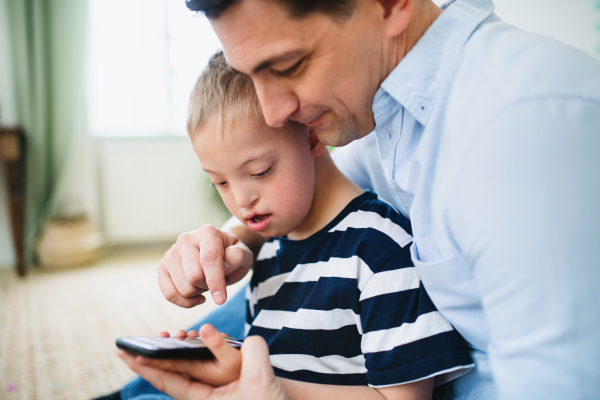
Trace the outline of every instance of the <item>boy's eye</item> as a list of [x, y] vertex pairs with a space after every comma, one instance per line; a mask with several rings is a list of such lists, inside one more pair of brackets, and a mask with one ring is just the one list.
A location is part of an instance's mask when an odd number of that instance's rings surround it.
[[211, 184], [211, 185], [213, 188], [222, 187], [226, 186], [227, 182], [214, 182], [212, 183]]
[[270, 167], [265, 170], [259, 173], [251, 175], [258, 178], [264, 178], [268, 176], [272, 173], [272, 167]]
[[299, 69], [302, 64], [304, 60], [303, 58], [296, 63], [290, 67], [282, 71], [280, 71], [273, 69], [273, 73], [278, 76], [283, 77], [288, 77], [294, 74]]

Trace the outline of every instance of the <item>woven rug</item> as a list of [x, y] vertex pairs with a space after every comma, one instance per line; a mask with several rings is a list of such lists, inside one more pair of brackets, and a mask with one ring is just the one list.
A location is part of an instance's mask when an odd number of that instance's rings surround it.
[[[216, 306], [210, 301], [203, 305], [190, 310], [182, 309], [164, 300], [156, 282], [156, 268], [165, 249], [153, 250], [140, 253], [120, 252], [106, 255], [94, 265], [66, 271], [48, 271], [33, 269], [26, 278], [17, 278], [13, 270], [0, 270], [0, 399], [81, 400], [89, 399], [118, 390], [134, 375], [115, 354], [115, 339], [120, 336], [152, 336], [163, 330], [173, 332], [192, 324]], [[241, 285], [237, 285], [229, 289], [230, 294]]]

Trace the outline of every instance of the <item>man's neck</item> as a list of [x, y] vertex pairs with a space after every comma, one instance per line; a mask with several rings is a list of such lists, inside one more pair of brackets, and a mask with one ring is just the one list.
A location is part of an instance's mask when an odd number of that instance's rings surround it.
[[424, 1], [418, 0], [414, 0], [414, 10], [410, 21], [406, 29], [399, 35], [393, 38], [390, 42], [389, 51], [387, 61], [384, 66], [386, 78], [390, 74], [401, 61], [423, 36], [428, 29], [443, 11], [431, 0]]

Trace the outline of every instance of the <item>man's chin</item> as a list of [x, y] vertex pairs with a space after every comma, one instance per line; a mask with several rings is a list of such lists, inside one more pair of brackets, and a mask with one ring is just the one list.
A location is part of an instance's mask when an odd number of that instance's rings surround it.
[[350, 131], [346, 130], [334, 129], [327, 130], [326, 128], [321, 130], [316, 130], [315, 132], [320, 141], [324, 144], [328, 146], [337, 147], [342, 147], [363, 136], [355, 135], [355, 132]]
[[328, 127], [324, 126], [314, 129], [317, 136], [321, 142], [328, 146], [337, 147], [342, 147], [348, 144], [369, 134], [375, 128], [370, 126], [363, 128], [354, 119], [345, 123], [338, 123]]

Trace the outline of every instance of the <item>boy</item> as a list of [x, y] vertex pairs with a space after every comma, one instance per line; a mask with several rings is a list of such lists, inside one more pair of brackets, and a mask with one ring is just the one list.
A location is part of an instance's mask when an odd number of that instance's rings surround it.
[[[411, 262], [409, 245], [412, 241], [409, 221], [370, 192], [364, 192], [337, 170], [325, 146], [303, 125], [289, 123], [283, 128], [269, 128], [264, 121], [251, 79], [228, 67], [222, 52], [216, 52], [201, 75], [191, 95], [187, 128], [197, 156], [230, 212], [249, 227], [269, 239], [258, 256], [247, 296], [249, 335], [261, 335], [269, 345], [271, 364], [291, 398], [358, 395], [362, 398], [431, 398], [434, 385], [442, 384], [467, 372], [473, 366], [460, 337], [432, 304]], [[235, 363], [226, 374], [236, 375], [239, 365]]]

